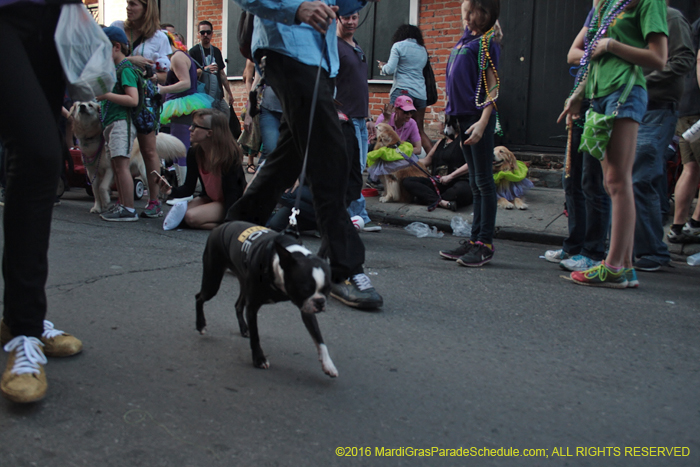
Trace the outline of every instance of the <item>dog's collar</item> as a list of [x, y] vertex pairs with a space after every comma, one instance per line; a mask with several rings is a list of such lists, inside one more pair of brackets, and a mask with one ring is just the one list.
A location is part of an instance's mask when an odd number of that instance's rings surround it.
[[[90, 157], [85, 154], [81, 148], [81, 153], [84, 165], [89, 166], [96, 165], [99, 160], [99, 157], [104, 147], [105, 142], [104, 135], [100, 133], [100, 143], [95, 153]], [[93, 137], [85, 139], [85, 141], [89, 141], [97, 138], [97, 135], [93, 136]]]

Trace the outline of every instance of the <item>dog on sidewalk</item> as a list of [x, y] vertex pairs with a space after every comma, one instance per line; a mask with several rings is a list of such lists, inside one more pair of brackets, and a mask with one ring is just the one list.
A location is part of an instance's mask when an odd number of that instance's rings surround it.
[[332, 377], [338, 377], [338, 372], [331, 359], [321, 334], [315, 314], [324, 311], [330, 287], [330, 269], [327, 263], [309, 251], [294, 237], [246, 222], [237, 221], [222, 224], [210, 233], [203, 256], [203, 271], [201, 289], [196, 296], [196, 328], [201, 333], [205, 333], [204, 303], [217, 295], [225, 270], [230, 269], [238, 279], [240, 291], [235, 307], [241, 335], [249, 337], [254, 366], [263, 369], [269, 368], [269, 363], [260, 345], [257, 321], [257, 314], [263, 304], [290, 300], [300, 309], [303, 322], [315, 344], [324, 373]]
[[515, 156], [509, 149], [504, 146], [498, 146], [494, 148], [493, 170], [497, 191], [497, 206], [503, 209], [510, 210], [516, 208], [519, 210], [526, 210], [529, 206], [524, 202], [523, 197], [534, 185], [527, 177], [527, 166], [523, 163], [517, 160]]
[[[90, 101], [88, 102], [75, 102], [69, 111], [73, 121], [73, 130], [80, 143], [87, 175], [93, 188], [94, 204], [90, 211], [92, 213], [102, 213], [108, 209], [111, 198], [110, 194], [114, 177], [111, 162], [106, 156], [102, 124], [100, 118], [100, 103]], [[166, 161], [173, 161], [186, 156], [186, 150], [184, 144], [173, 136], [163, 133], [159, 133], [156, 138], [156, 150], [160, 158]], [[137, 139], [135, 139], [132, 147], [130, 159], [130, 168], [132, 176], [141, 178], [144, 183], [148, 181], [146, 169]]]
[[[414, 198], [408, 191], [403, 188], [402, 182], [405, 178], [412, 177], [428, 177], [427, 173], [414, 165], [410, 164], [404, 167], [387, 174], [383, 174], [379, 177], [384, 187], [384, 194], [378, 200], [383, 203], [390, 202], [411, 202]], [[377, 141], [373, 150], [378, 150], [382, 148], [397, 148], [401, 142], [398, 135], [389, 124], [381, 123], [376, 126]], [[421, 161], [416, 162], [423, 167]], [[411, 153], [406, 155], [411, 158]], [[381, 164], [381, 160], [376, 163]]]

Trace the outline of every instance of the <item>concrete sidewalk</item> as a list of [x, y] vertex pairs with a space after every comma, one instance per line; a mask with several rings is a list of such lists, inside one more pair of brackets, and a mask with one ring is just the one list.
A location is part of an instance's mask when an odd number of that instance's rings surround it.
[[[529, 191], [525, 199], [530, 208], [523, 211], [498, 209], [495, 238], [545, 244], [560, 248], [564, 239], [568, 236], [568, 220], [564, 214], [564, 189], [556, 189], [535, 187]], [[380, 203], [378, 197], [368, 197], [366, 201], [368, 214], [373, 221], [386, 224], [407, 225], [413, 222], [420, 222], [433, 226], [447, 233], [451, 233], [450, 221], [455, 216], [460, 216], [471, 224], [473, 207], [460, 208], [456, 213], [446, 209], [438, 208], [429, 213], [427, 207], [412, 204], [392, 203]], [[672, 255], [685, 257], [700, 252], [700, 243], [688, 244], [671, 244], [667, 242]], [[669, 231], [667, 225], [665, 232]]]

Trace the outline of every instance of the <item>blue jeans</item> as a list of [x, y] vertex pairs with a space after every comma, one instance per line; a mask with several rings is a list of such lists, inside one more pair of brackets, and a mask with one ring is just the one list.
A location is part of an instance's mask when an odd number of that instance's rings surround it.
[[259, 121], [262, 143], [262, 148], [260, 157], [258, 163], [259, 166], [263, 164], [268, 155], [275, 149], [279, 135], [279, 128], [283, 114], [280, 112], [273, 111], [261, 106]]
[[667, 245], [663, 241], [663, 224], [661, 210], [662, 195], [658, 186], [663, 183], [665, 159], [664, 153], [674, 134], [678, 117], [676, 111], [669, 109], [647, 111], [638, 132], [637, 147], [633, 171], [633, 185], [635, 197], [636, 218], [634, 251], [635, 257], [649, 259], [663, 265], [670, 261], [670, 256]]
[[582, 188], [585, 201], [586, 217], [586, 229], [581, 254], [595, 261], [600, 261], [606, 258], [606, 240], [610, 224], [611, 206], [610, 199], [604, 187], [602, 167], [601, 162], [584, 152], [582, 164]]
[[469, 167], [469, 178], [473, 196], [473, 222], [471, 240], [475, 242], [479, 241], [485, 244], [492, 244], [495, 230], [495, 222], [497, 211], [497, 202], [496, 189], [493, 174], [494, 133], [496, 120], [496, 115], [492, 114], [482, 137], [480, 141], [470, 146], [464, 146], [463, 142], [469, 137], [463, 133], [480, 119], [480, 115], [458, 117], [460, 132], [460, 142], [465, 161]]
[[[359, 147], [360, 167], [360, 173], [363, 173], [366, 166], [368, 150], [368, 136], [366, 124], [364, 118], [351, 118], [352, 121], [355, 128], [355, 132]], [[363, 195], [361, 193], [360, 198], [351, 202], [347, 209], [350, 216], [351, 217], [358, 215], [362, 217], [364, 223], [366, 224], [371, 221], [366, 210], [366, 201]]]

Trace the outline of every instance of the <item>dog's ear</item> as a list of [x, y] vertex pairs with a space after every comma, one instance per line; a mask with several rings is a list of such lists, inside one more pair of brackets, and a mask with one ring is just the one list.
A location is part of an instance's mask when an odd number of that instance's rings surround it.
[[285, 270], [293, 266], [296, 262], [291, 253], [282, 245], [281, 241], [281, 235], [276, 237], [274, 241], [275, 249], [280, 259], [280, 265], [284, 271]]
[[515, 156], [513, 152], [504, 147], [503, 150], [506, 157], [506, 159], [511, 168], [511, 171], [515, 171], [517, 167], [517, 161]]

